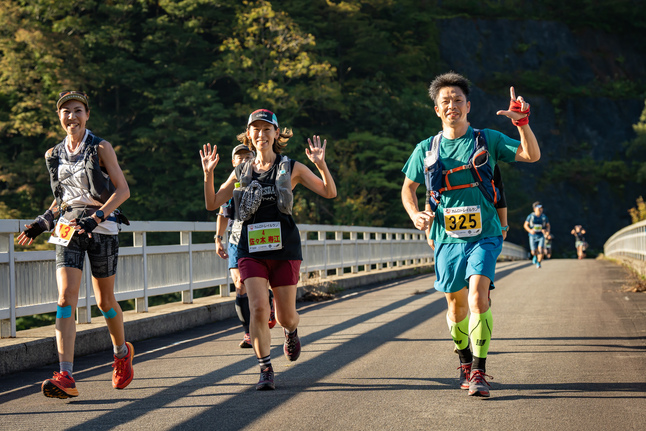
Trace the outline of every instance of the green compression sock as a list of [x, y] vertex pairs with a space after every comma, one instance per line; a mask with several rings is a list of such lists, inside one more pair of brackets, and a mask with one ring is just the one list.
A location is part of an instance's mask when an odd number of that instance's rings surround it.
[[492, 335], [493, 322], [491, 308], [484, 313], [480, 314], [475, 313], [471, 313], [469, 324], [469, 333], [473, 351], [473, 355], [479, 358], [486, 358], [487, 356]]
[[454, 342], [458, 350], [463, 350], [468, 347], [469, 333], [469, 318], [468, 316], [460, 322], [453, 322], [449, 317], [447, 312], [447, 323], [449, 327], [450, 332]]

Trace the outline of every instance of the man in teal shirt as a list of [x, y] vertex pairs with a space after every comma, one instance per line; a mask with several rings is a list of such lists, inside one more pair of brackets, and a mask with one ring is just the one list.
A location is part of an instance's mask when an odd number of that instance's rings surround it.
[[[444, 292], [448, 305], [447, 322], [460, 359], [460, 388], [469, 390], [469, 395], [489, 397], [490, 393], [485, 371], [485, 364], [489, 346], [493, 321], [488, 299], [490, 288], [494, 282], [496, 260], [502, 249], [502, 234], [500, 221], [493, 203], [489, 201], [478, 187], [467, 187], [444, 191], [441, 196], [435, 213], [419, 210], [416, 190], [425, 179], [425, 162], [430, 165], [432, 137], [417, 145], [403, 169], [406, 176], [402, 189], [402, 203], [417, 229], [428, 231], [435, 248], [436, 289]], [[442, 121], [442, 135], [439, 146], [439, 157], [446, 171], [466, 165], [474, 149], [475, 135], [467, 119], [470, 108], [468, 79], [452, 72], [437, 76], [430, 85], [429, 94], [435, 105], [436, 114]], [[512, 139], [496, 131], [487, 129], [482, 131], [486, 140], [492, 169], [498, 161], [510, 161], [537, 162], [540, 157], [540, 150], [536, 139], [528, 124], [529, 106], [511, 87], [510, 109], [498, 111], [497, 115], [507, 116], [518, 127], [520, 141]], [[449, 174], [450, 185], [455, 186], [475, 183], [469, 168]]]

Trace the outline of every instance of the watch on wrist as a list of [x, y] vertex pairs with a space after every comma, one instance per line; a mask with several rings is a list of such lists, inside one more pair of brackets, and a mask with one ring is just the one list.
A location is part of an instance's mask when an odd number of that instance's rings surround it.
[[501, 227], [502, 232], [503, 231], [507, 231], [509, 230], [509, 226], [507, 225], [508, 226]]
[[103, 211], [102, 210], [98, 210], [95, 212], [95, 216], [96, 214], [97, 218], [99, 218], [101, 222], [104, 222], [105, 220], [105, 216]]
[[223, 240], [223, 236], [221, 235], [214, 235], [214, 239]]

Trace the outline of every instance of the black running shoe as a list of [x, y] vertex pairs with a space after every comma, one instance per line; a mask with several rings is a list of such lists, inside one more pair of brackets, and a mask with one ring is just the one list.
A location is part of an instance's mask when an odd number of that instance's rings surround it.
[[260, 391], [269, 390], [275, 390], [273, 367], [272, 369], [271, 365], [263, 369], [261, 369], [259, 381], [256, 386], [256, 389]]

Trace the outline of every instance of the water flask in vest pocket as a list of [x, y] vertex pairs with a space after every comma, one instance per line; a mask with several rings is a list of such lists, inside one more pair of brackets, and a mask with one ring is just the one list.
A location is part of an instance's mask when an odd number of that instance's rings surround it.
[[276, 179], [275, 186], [276, 184], [277, 199], [278, 207], [280, 211], [286, 214], [292, 214], [293, 200], [293, 195], [291, 187], [291, 174], [281, 164]]
[[428, 151], [424, 161], [425, 185], [426, 184], [428, 201], [432, 211], [436, 211], [437, 207], [439, 204], [441, 195], [439, 192], [443, 186], [444, 166], [442, 162], [438, 160], [438, 152]]
[[[474, 180], [478, 182], [478, 186], [487, 200], [495, 204], [499, 201], [500, 196], [500, 192], [494, 184], [493, 177], [493, 170], [489, 161], [489, 152], [485, 149], [482, 150], [473, 155], [471, 162], [471, 169]], [[486, 179], [490, 179], [488, 183]]]

